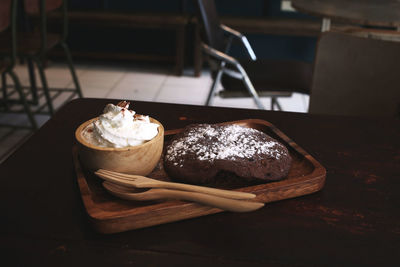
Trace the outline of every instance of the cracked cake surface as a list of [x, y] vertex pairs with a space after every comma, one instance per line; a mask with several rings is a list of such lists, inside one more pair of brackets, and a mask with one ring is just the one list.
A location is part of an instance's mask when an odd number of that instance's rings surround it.
[[230, 172], [244, 179], [277, 180], [281, 179], [287, 176], [291, 163], [291, 158], [286, 147], [266, 134], [258, 130], [234, 124], [222, 125], [214, 124], [195, 124], [188, 126], [179, 134], [174, 137], [166, 148], [164, 160], [164, 166], [166, 171], [171, 177], [184, 182], [199, 184], [209, 183], [218, 178], [218, 173], [223, 172]]

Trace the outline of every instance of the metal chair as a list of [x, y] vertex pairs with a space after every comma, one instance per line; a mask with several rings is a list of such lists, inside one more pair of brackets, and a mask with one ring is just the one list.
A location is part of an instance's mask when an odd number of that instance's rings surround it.
[[[25, 32], [19, 32], [18, 37], [17, 56], [34, 62], [37, 67], [44, 94], [49, 112], [52, 116], [54, 110], [45, 73], [45, 63], [46, 57], [49, 51], [59, 45], [63, 48], [75, 87], [74, 94], [69, 97], [72, 98], [76, 93], [79, 97], [83, 97], [80, 86], [72, 60], [72, 58], [68, 47], [66, 41], [68, 31], [67, 8], [66, 0], [23, 0], [25, 14], [30, 18], [38, 19], [38, 27], [39, 31]], [[49, 12], [61, 11], [63, 20], [62, 21], [61, 31], [56, 33], [49, 32], [47, 19]], [[34, 90], [36, 86], [34, 77], [31, 77], [31, 86]], [[0, 44], [0, 52], [4, 49]], [[69, 89], [65, 89], [62, 91], [72, 91]], [[36, 93], [33, 89], [33, 96]], [[59, 95], [62, 90], [58, 90]]]
[[[6, 34], [10, 37], [9, 42], [4, 45], [8, 45], [9, 49], [6, 53], [1, 54], [0, 61], [0, 69], [2, 77], [6, 77], [7, 73], [11, 77], [15, 88], [23, 105], [24, 110], [27, 115], [31, 125], [32, 129], [37, 129], [37, 124], [31, 111], [26, 99], [25, 95], [23, 91], [18, 77], [13, 70], [16, 57], [16, 44], [17, 40], [16, 29], [16, 22], [17, 0], [0, 0], [0, 33], [8, 32]], [[7, 94], [5, 88], [6, 85], [3, 82], [2, 86], [3, 92], [3, 97], [2, 101], [4, 106], [7, 106]]]
[[[223, 97], [238, 97], [251, 96], [259, 109], [265, 109], [259, 96], [266, 96], [271, 97], [271, 110], [276, 107], [281, 111], [281, 107], [278, 101], [278, 97], [290, 97], [293, 92], [298, 92], [308, 94], [311, 86], [312, 70], [312, 64], [304, 62], [291, 60], [258, 60], [250, 44], [245, 36], [239, 32], [220, 24], [214, 0], [196, 0], [198, 12], [198, 19], [202, 27], [202, 49], [209, 57], [209, 64], [212, 72], [213, 82], [207, 98], [206, 105], [210, 105], [216, 93], [217, 87], [221, 81], [224, 90], [218, 93]], [[233, 40], [238, 40], [244, 47], [250, 59], [245, 61], [239, 60], [228, 55]]]
[[400, 61], [400, 43], [355, 36], [348, 34], [333, 32], [328, 32], [321, 35], [318, 42], [314, 68], [314, 75], [311, 88], [309, 112], [316, 114], [346, 115], [376, 117], [381, 116], [396, 116], [400, 118], [400, 86], [398, 82], [398, 65]]

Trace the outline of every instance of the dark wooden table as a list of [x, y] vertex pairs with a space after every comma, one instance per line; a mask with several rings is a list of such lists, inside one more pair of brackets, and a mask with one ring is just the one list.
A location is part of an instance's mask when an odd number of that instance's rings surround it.
[[326, 184], [322, 191], [310, 195], [268, 204], [260, 210], [249, 213], [223, 213], [111, 235], [103, 235], [95, 232], [89, 223], [80, 195], [73, 166], [71, 150], [74, 140], [74, 131], [80, 123], [98, 115], [110, 100], [78, 99], [66, 105], [0, 166], [1, 185], [0, 190], [0, 253], [2, 265], [42, 265], [61, 266], [89, 265], [184, 266], [213, 266], [217, 265], [246, 266], [397, 266], [400, 247], [400, 120], [382, 120], [237, 109], [138, 102], [133, 102], [133, 109], [140, 113], [148, 114], [162, 122], [167, 130], [177, 128], [193, 122], [207, 122], [212, 123], [242, 119], [255, 118], [266, 120], [274, 124], [319, 161], [327, 170]]
[[[330, 22], [331, 19], [343, 22], [355, 24], [375, 26], [393, 27], [398, 29], [400, 26], [400, 2], [396, 0], [315, 0], [292, 0], [292, 6], [300, 12], [319, 17], [323, 17], [325, 20], [323, 23], [323, 31], [329, 30]], [[324, 27], [328, 27], [325, 30]]]

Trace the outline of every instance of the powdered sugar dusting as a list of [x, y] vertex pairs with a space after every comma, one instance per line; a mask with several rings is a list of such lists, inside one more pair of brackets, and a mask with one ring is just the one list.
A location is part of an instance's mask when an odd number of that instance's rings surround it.
[[184, 133], [184, 137], [176, 139], [168, 146], [165, 157], [168, 161], [173, 161], [175, 166], [184, 164], [181, 156], [187, 153], [192, 154], [197, 159], [211, 162], [215, 160], [233, 160], [241, 158], [248, 159], [252, 159], [260, 157], [269, 157], [278, 159], [285, 155], [281, 153], [287, 154], [286, 150], [282, 150], [282, 145], [265, 134], [255, 129], [236, 125], [230, 125], [220, 126], [203, 124], [196, 127], [190, 128]]

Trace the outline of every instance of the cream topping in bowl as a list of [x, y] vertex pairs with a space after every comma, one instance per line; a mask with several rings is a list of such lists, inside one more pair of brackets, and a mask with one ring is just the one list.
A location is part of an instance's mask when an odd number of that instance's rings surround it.
[[96, 120], [82, 131], [82, 136], [91, 144], [102, 147], [113, 147], [118, 148], [139, 145], [144, 143], [154, 138], [158, 133], [158, 124], [150, 122], [149, 116], [135, 114], [135, 111], [129, 109], [130, 102], [122, 101], [116, 105], [108, 104], [105, 108], [102, 115]]

